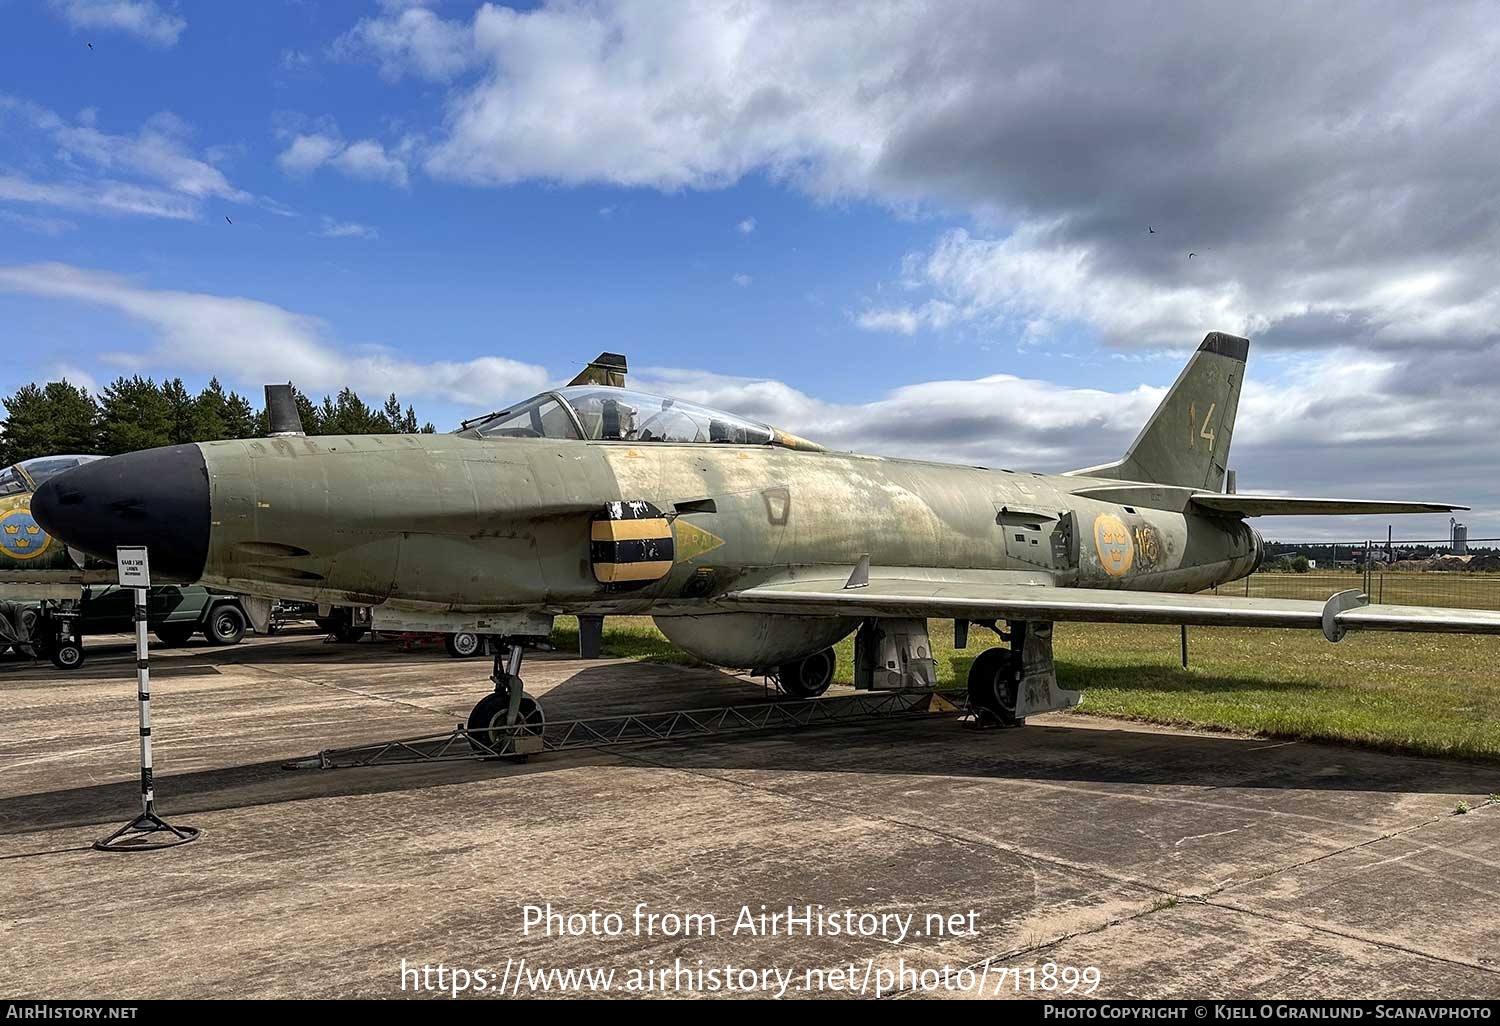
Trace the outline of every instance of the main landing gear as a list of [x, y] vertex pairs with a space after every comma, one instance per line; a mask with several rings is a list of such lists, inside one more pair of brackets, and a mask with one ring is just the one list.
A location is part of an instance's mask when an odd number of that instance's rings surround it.
[[470, 744], [478, 754], [497, 756], [506, 755], [524, 757], [527, 753], [541, 751], [545, 718], [540, 702], [524, 691], [520, 672], [526, 640], [518, 638], [497, 638], [495, 642], [494, 668], [491, 677], [495, 691], [479, 701], [470, 713], [467, 724], [467, 734]]
[[971, 665], [967, 682], [968, 701], [981, 727], [1023, 727], [1026, 721], [1019, 709], [1021, 684], [1024, 674], [1022, 655], [1026, 623], [1012, 623], [1009, 633], [987, 624], [1003, 639], [1009, 642], [1009, 647], [996, 647], [983, 650]]

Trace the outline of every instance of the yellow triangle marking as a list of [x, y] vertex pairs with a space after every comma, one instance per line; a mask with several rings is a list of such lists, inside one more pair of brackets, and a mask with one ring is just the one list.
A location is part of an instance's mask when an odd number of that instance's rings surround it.
[[933, 693], [922, 697], [911, 707], [911, 711], [933, 713], [956, 712], [960, 711], [957, 705], [940, 695]]
[[676, 562], [688, 562], [721, 546], [725, 543], [723, 539], [710, 532], [679, 518], [674, 523]]

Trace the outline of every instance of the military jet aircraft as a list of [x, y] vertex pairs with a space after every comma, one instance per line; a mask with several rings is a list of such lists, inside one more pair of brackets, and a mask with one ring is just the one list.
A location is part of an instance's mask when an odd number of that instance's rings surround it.
[[83, 565], [81, 554], [70, 556], [65, 545], [59, 544], [37, 523], [30, 510], [31, 497], [38, 486], [58, 474], [104, 457], [89, 455], [64, 455], [35, 458], [19, 462], [0, 471], [0, 584], [17, 578], [29, 582], [48, 579], [37, 575], [43, 571], [76, 571]]
[[605, 353], [573, 382], [439, 434], [304, 437], [285, 393], [273, 403], [274, 437], [157, 448], [91, 463], [47, 482], [32, 500], [38, 523], [81, 550], [106, 558], [121, 544], [149, 545], [154, 574], [240, 592], [375, 607], [375, 626], [499, 635], [493, 692], [474, 706], [471, 731], [514, 731], [543, 718], [518, 676], [525, 642], [546, 636], [556, 615], [650, 614], [670, 641], [709, 663], [771, 672], [791, 696], [819, 695], [835, 675], [833, 644], [855, 633], [855, 683], [862, 688], [927, 687], [936, 682], [928, 619], [953, 619], [960, 648], [976, 624], [1002, 642], [980, 653], [967, 679], [971, 704], [989, 722], [1018, 725], [1031, 713], [1075, 706], [1080, 696], [1056, 684], [1051, 634], [1057, 621], [1312, 628], [1335, 640], [1354, 629], [1500, 633], [1500, 613], [1376, 605], [1354, 589], [1319, 602], [1215, 596], [1202, 591], [1249, 575], [1263, 559], [1262, 539], [1245, 519], [1265, 515], [1445, 512], [1463, 507], [1434, 503], [1301, 498], [1223, 492], [1249, 342], [1211, 332], [1120, 461], [1059, 476], [835, 452], [767, 425], [686, 402], [625, 389], [625, 358]]
[[90, 455], [62, 455], [28, 459], [0, 470], [0, 654], [13, 647], [27, 656], [33, 655], [32, 634], [38, 617], [35, 600], [77, 594], [77, 586], [95, 575], [84, 573], [85, 555], [58, 542], [41, 527], [31, 513], [30, 504], [35, 488], [55, 475], [102, 457]]

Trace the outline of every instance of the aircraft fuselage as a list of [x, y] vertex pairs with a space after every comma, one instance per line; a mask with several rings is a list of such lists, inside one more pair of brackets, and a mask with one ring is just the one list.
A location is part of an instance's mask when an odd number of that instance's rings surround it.
[[[553, 613], [704, 612], [705, 599], [802, 568], [848, 567], [867, 555], [874, 566], [1013, 572], [1019, 581], [1190, 593], [1245, 576], [1259, 557], [1256, 535], [1241, 520], [1106, 502], [1073, 494], [1092, 480], [771, 446], [495, 439], [429, 434], [273, 438], [200, 444], [209, 482], [211, 522], [201, 580], [217, 588], [319, 601], [462, 612], [538, 609]], [[623, 499], [649, 503], [660, 517], [655, 532], [672, 538], [669, 561], [626, 555], [653, 564], [646, 579], [609, 582], [593, 525], [607, 505]]]

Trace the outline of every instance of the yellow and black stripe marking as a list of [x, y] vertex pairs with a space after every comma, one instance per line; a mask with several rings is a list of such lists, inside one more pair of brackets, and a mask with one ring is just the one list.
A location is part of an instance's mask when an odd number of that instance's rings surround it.
[[595, 578], [611, 590], [626, 590], [643, 586], [667, 576], [674, 564], [675, 544], [670, 523], [654, 505], [641, 499], [610, 503], [591, 521], [590, 554]]

